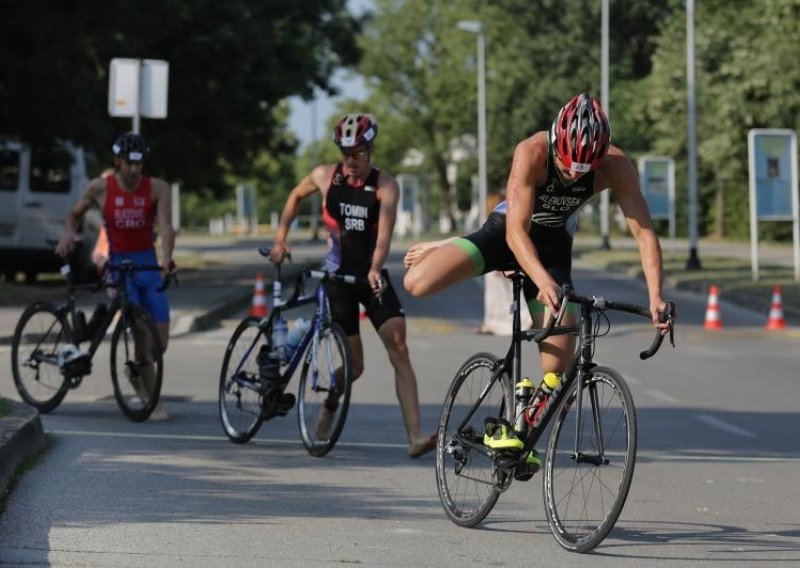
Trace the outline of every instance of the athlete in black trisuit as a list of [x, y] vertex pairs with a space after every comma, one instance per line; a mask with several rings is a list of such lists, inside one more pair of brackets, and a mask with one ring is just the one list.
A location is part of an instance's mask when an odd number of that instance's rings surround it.
[[[338, 121], [334, 131], [334, 140], [342, 154], [342, 163], [317, 166], [291, 191], [282, 213], [270, 257], [275, 262], [281, 262], [289, 249], [286, 240], [290, 225], [297, 215], [300, 201], [317, 192], [322, 194], [323, 221], [329, 232], [329, 249], [325, 259], [325, 269], [364, 278], [367, 282], [355, 285], [331, 282], [328, 288], [332, 319], [341, 325], [347, 334], [353, 360], [353, 374], [356, 379], [364, 372], [364, 358], [359, 326], [359, 302], [365, 306], [366, 313], [381, 338], [395, 372], [395, 386], [405, 422], [409, 444], [408, 454], [417, 457], [435, 448], [435, 436], [423, 436], [420, 432], [420, 417], [417, 385], [406, 342], [406, 325], [404, 313], [384, 265], [389, 253], [399, 197], [399, 188], [395, 178], [371, 164], [378, 124], [370, 114], [346, 114]], [[331, 418], [324, 414], [317, 427], [317, 434], [324, 438]]]

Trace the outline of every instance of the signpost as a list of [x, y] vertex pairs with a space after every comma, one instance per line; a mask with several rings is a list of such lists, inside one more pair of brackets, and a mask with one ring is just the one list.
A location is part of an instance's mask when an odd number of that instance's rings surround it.
[[796, 133], [792, 130], [784, 129], [751, 129], [748, 134], [751, 254], [753, 281], [759, 280], [758, 252], [758, 220], [792, 221], [793, 228], [795, 281], [800, 282], [800, 208], [798, 192], [798, 154]]
[[167, 115], [168, 87], [168, 78], [169, 64], [164, 60], [113, 58], [110, 65], [108, 111], [111, 117], [131, 117], [133, 121], [132, 132], [140, 133], [140, 118], [164, 119]]

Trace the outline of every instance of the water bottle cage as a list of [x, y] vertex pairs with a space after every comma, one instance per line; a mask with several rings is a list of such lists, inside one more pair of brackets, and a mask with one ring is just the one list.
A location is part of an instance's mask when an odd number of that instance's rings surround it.
[[550, 395], [544, 394], [540, 399], [527, 407], [526, 408], [523, 415], [526, 422], [529, 426], [535, 426], [540, 422], [542, 413], [548, 402]]

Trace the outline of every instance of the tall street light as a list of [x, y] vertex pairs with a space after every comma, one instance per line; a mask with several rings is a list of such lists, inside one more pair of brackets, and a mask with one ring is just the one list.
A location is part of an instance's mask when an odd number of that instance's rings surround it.
[[[609, 0], [603, 0], [601, 10], [601, 102], [610, 123], [609, 71]], [[609, 191], [602, 191], [600, 201], [600, 216], [601, 248], [607, 250], [611, 250], [610, 241], [609, 213], [610, 199]]]
[[458, 29], [477, 34], [477, 85], [478, 101], [477, 105], [478, 127], [479, 201], [479, 219], [481, 226], [486, 218], [487, 191], [486, 120], [485, 79], [485, 40], [483, 24], [479, 21], [469, 20], [457, 21]]
[[702, 268], [698, 254], [697, 246], [698, 240], [697, 183], [697, 153], [696, 130], [695, 63], [694, 0], [686, 0], [686, 41], [687, 71], [687, 117], [688, 123], [687, 133], [688, 139], [687, 143], [688, 149], [688, 217], [689, 225], [688, 229], [690, 246], [686, 267], [688, 269], [694, 270]]

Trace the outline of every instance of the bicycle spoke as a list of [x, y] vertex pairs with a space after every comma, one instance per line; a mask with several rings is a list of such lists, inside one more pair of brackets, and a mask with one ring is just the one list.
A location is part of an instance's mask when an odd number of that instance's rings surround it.
[[441, 415], [437, 440], [437, 487], [442, 505], [449, 518], [455, 523], [462, 526], [474, 526], [484, 519], [492, 509], [506, 480], [505, 474], [499, 474], [491, 451], [483, 445], [484, 419], [488, 417], [508, 419], [512, 406], [510, 380], [505, 374], [490, 384], [497, 358], [488, 354], [478, 354], [467, 360], [456, 375], [449, 389]]
[[121, 316], [113, 332], [111, 342], [111, 373], [116, 400], [123, 413], [131, 420], [137, 422], [145, 420], [149, 417], [159, 400], [163, 374], [161, 343], [156, 326], [149, 313], [137, 305], [131, 305], [126, 308], [126, 313]]
[[245, 443], [258, 431], [262, 421], [262, 395], [263, 387], [261, 383], [258, 356], [262, 348], [267, 345], [266, 338], [259, 328], [259, 318], [247, 318], [237, 327], [230, 341], [224, 358], [220, 377], [219, 406], [220, 417], [225, 433], [234, 443]]
[[70, 332], [64, 319], [58, 315], [57, 309], [50, 303], [37, 303], [28, 307], [23, 313], [16, 327], [12, 341], [11, 365], [15, 385], [22, 399], [43, 413], [53, 410], [61, 403], [68, 390], [68, 382], [58, 365], [58, 354], [69, 342]]
[[590, 550], [602, 541], [614, 525], [625, 502], [632, 478], [635, 457], [636, 439], [635, 413], [630, 393], [621, 377], [615, 371], [596, 366], [589, 381], [584, 383], [578, 408], [577, 389], [570, 393], [556, 413], [556, 423], [551, 433], [546, 461], [545, 488], [546, 509], [549, 523], [555, 537], [565, 548], [583, 552]]
[[331, 324], [322, 328], [312, 341], [301, 373], [299, 389], [298, 421], [302, 440], [310, 454], [319, 457], [328, 453], [334, 446], [342, 431], [348, 411], [352, 378], [352, 371], [349, 347], [345, 333], [338, 324]]

